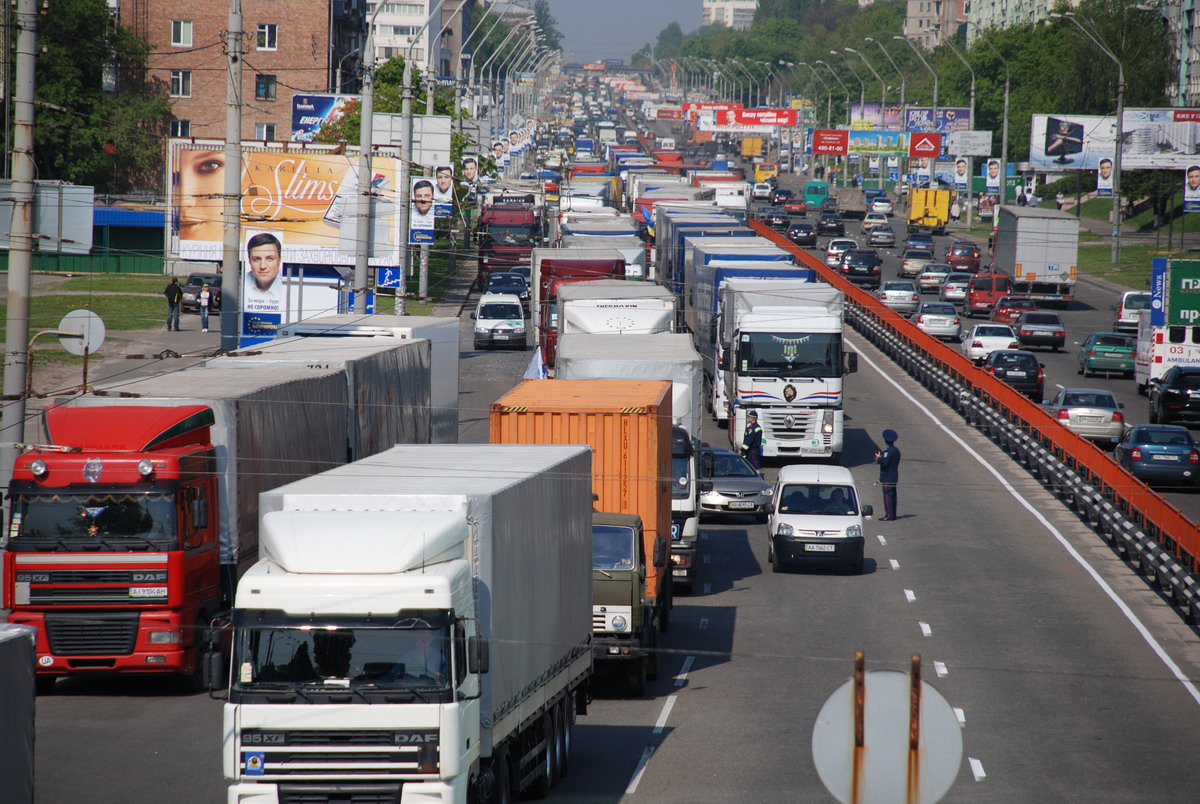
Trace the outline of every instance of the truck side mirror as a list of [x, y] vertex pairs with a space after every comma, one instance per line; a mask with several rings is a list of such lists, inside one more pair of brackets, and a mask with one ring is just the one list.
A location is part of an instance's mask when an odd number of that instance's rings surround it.
[[729, 370], [729, 357], [731, 350], [731, 344], [727, 342], [720, 343], [721, 355], [718, 360], [718, 368], [721, 370]]
[[198, 659], [201, 665], [204, 686], [210, 692], [210, 698], [216, 698], [220, 699], [224, 696], [214, 695], [228, 686], [228, 679], [226, 675], [227, 666], [224, 655], [217, 651], [205, 651]]
[[873, 507], [868, 504], [862, 507], [862, 516], [867, 517], [871, 517], [873, 514]]
[[468, 672], [479, 674], [486, 674], [489, 670], [489, 647], [487, 641], [481, 636], [469, 636], [467, 640], [467, 666]]
[[845, 362], [846, 364], [845, 373], [856, 373], [858, 370], [858, 361], [859, 355], [855, 352], [849, 352], [845, 354]]
[[472, 320], [476, 320], [476, 315], [473, 311], [470, 315], [470, 319]]
[[698, 490], [702, 493], [710, 493], [713, 489], [713, 482], [710, 480], [701, 480], [698, 484]]
[[715, 469], [715, 456], [710, 452], [704, 452], [701, 462], [701, 471], [704, 476], [712, 476]]
[[666, 541], [662, 536], [655, 538], [653, 553], [653, 565], [656, 567], [663, 567], [666, 562]]

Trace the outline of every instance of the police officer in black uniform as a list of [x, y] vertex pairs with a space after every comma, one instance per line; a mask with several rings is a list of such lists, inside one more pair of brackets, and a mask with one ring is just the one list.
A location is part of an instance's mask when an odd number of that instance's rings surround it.
[[747, 423], [744, 433], [740, 452], [756, 471], [761, 469], [763, 446], [763, 432], [758, 423], [758, 413], [752, 410], [747, 415]]

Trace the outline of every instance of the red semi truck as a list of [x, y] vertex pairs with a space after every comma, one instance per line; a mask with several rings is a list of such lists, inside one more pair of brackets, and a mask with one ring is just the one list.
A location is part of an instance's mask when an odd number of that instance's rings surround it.
[[480, 290], [484, 288], [491, 273], [506, 271], [515, 266], [530, 265], [530, 254], [541, 238], [541, 223], [531, 197], [529, 201], [503, 199], [482, 207], [478, 229], [478, 264], [477, 285]]
[[553, 369], [558, 337], [557, 304], [558, 288], [565, 283], [604, 279], [625, 279], [625, 258], [619, 250], [611, 248], [558, 248], [554, 249], [537, 249], [533, 256], [533, 296], [530, 313], [538, 326], [538, 344], [542, 351], [542, 360], [548, 369]]

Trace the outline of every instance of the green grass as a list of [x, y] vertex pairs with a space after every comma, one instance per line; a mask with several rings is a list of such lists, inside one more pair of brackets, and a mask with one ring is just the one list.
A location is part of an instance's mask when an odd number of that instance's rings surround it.
[[1134, 245], [1122, 243], [1119, 264], [1113, 265], [1111, 261], [1111, 251], [1107, 244], [1103, 247], [1092, 247], [1084, 248], [1079, 251], [1079, 271], [1090, 276], [1104, 279], [1132, 288], [1139, 289], [1148, 287], [1152, 257], [1161, 255], [1161, 250], [1150, 244], [1140, 244]]
[[[158, 296], [98, 296], [83, 294], [56, 294], [52, 295], [36, 295], [31, 299], [30, 320], [31, 334], [40, 330], [56, 328], [64, 315], [71, 310], [88, 309], [100, 316], [108, 330], [134, 330], [165, 326], [166, 308], [165, 300]], [[7, 315], [6, 305], [0, 303], [0, 315]]]
[[[54, 287], [65, 291], [80, 292], [152, 293], [160, 297], [169, 281], [168, 277], [154, 277], [111, 274], [92, 274], [88, 275], [79, 275], [67, 278]], [[184, 282], [187, 277], [180, 277], [180, 283]]]

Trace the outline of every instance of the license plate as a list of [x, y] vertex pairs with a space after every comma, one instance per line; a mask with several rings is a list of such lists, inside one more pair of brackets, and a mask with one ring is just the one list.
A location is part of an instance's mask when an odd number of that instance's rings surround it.
[[748, 509], [754, 509], [757, 505], [752, 502], [730, 502], [727, 506], [731, 509], [743, 510]]
[[1172, 454], [1156, 454], [1151, 456], [1152, 461], [1178, 462], [1181, 460], [1180, 456]]
[[676, 568], [672, 570], [672, 577], [687, 577], [688, 573], [688, 568]]
[[496, 340], [507, 340], [511, 337], [506, 334], [496, 334], [492, 336]]
[[1023, 378], [1027, 376], [1027, 372], [1023, 371], [1009, 371], [1007, 376], [1014, 378]]
[[836, 552], [836, 545], [830, 544], [805, 544], [805, 552]]
[[157, 586], [153, 587], [130, 587], [129, 594], [131, 598], [146, 598], [167, 597], [167, 587], [163, 586]]
[[1097, 424], [1103, 422], [1103, 417], [1097, 416], [1088, 416], [1080, 415], [1075, 418], [1081, 423]]

